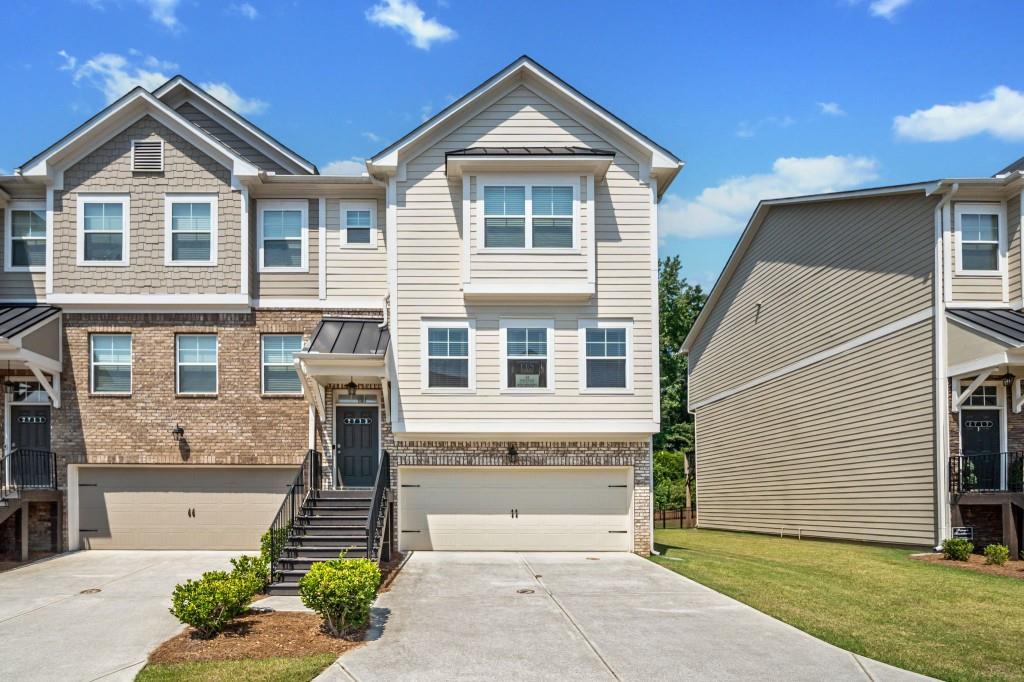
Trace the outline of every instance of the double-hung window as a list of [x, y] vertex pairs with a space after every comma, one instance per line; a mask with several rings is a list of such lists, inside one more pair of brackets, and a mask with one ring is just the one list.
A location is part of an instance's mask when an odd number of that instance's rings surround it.
[[44, 271], [46, 263], [46, 242], [47, 234], [45, 205], [41, 202], [17, 201], [9, 205], [7, 215], [5, 269], [9, 271]]
[[423, 356], [425, 360], [422, 379], [424, 388], [428, 389], [465, 391], [474, 389], [473, 362], [474, 347], [472, 335], [474, 325], [470, 319], [460, 321], [447, 321], [425, 322], [423, 330]]
[[125, 195], [98, 195], [78, 194], [78, 253], [77, 264], [82, 265], [126, 266], [129, 262], [129, 232], [128, 228], [129, 208], [129, 198]]
[[540, 390], [547, 391], [554, 389], [554, 374], [552, 365], [553, 325], [552, 320], [502, 320], [500, 324], [502, 351], [502, 389], [515, 390]]
[[573, 249], [576, 245], [576, 186], [569, 181], [546, 180], [535, 184], [527, 182], [520, 184], [490, 184], [485, 179], [481, 179], [483, 202], [483, 248], [488, 249]]
[[340, 205], [341, 227], [341, 247], [372, 248], [377, 246], [376, 213], [376, 202], [370, 201], [341, 201]]
[[213, 195], [168, 195], [165, 200], [165, 265], [216, 265], [217, 216], [217, 198]]
[[580, 390], [584, 392], [624, 392], [632, 390], [632, 321], [622, 321], [588, 320], [580, 322]]
[[90, 339], [90, 366], [91, 392], [99, 394], [130, 394], [132, 389], [132, 339], [130, 334], [91, 334]]
[[293, 363], [294, 354], [302, 350], [303, 340], [302, 335], [281, 335], [262, 335], [262, 386], [264, 394], [302, 394], [302, 389], [298, 374]]
[[957, 256], [957, 272], [978, 275], [997, 275], [1002, 272], [1006, 248], [1005, 223], [1001, 205], [997, 204], [973, 204], [961, 203], [956, 206], [955, 220], [959, 249]]
[[304, 272], [308, 270], [308, 203], [304, 200], [285, 200], [281, 201], [261, 201], [258, 206], [259, 255], [259, 270], [267, 272]]
[[213, 334], [181, 334], [176, 337], [176, 356], [177, 394], [216, 394], [218, 389], [218, 361], [217, 336]]

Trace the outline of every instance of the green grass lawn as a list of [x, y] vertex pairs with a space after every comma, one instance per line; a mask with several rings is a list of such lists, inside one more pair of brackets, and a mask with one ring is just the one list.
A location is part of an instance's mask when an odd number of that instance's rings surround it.
[[653, 557], [655, 562], [840, 647], [909, 670], [947, 680], [1024, 680], [1024, 580], [986, 575], [907, 559], [917, 550], [702, 530], [655, 530], [657, 549], [672, 559]]
[[222, 682], [242, 680], [246, 682], [309, 682], [338, 658], [336, 654], [319, 654], [310, 656], [290, 658], [275, 658], [169, 664], [149, 664], [136, 677], [136, 682]]

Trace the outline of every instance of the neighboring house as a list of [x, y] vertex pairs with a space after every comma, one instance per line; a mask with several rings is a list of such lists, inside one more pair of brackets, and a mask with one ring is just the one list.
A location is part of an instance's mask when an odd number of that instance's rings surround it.
[[684, 344], [689, 357], [689, 410], [695, 415], [698, 523], [701, 527], [932, 546], [954, 534], [974, 534], [976, 546], [1005, 541], [1015, 556], [1020, 545], [1024, 438], [1024, 317], [1021, 203], [1024, 180], [1024, 160], [989, 178], [955, 179], [761, 202]]
[[[0, 181], [0, 209], [5, 231], [0, 278], [0, 359], [5, 382], [5, 499], [0, 504], [1, 538], [8, 551], [18, 537], [25, 549], [128, 548], [256, 548], [309, 449], [323, 452], [323, 487], [362, 490], [374, 485], [384, 450], [389, 454], [399, 547], [406, 549], [650, 550], [651, 436], [659, 430], [657, 339], [657, 203], [683, 165], [676, 157], [524, 56], [368, 161], [364, 177], [323, 177], [312, 164], [179, 75], [151, 93], [137, 87]], [[368, 501], [355, 512], [344, 504], [320, 522], [342, 531], [366, 526]]]

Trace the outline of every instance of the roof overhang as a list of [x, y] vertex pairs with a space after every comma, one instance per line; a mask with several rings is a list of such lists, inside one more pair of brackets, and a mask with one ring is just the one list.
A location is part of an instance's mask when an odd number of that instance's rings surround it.
[[11, 369], [19, 367], [31, 372], [46, 392], [55, 407], [60, 407], [59, 375], [62, 369], [61, 310], [53, 305], [20, 305], [0, 306], [0, 362], [6, 363]]
[[193, 105], [209, 114], [211, 110], [217, 114], [217, 118], [226, 119], [234, 128], [233, 132], [247, 142], [254, 145], [277, 163], [295, 173], [318, 174], [316, 166], [237, 113], [222, 102], [183, 76], [176, 75], [154, 91], [154, 96], [168, 104], [172, 108], [176, 108], [186, 101], [191, 101]]
[[27, 178], [45, 178], [57, 188], [61, 188], [63, 170], [80, 160], [97, 147], [144, 116], [149, 115], [178, 134], [222, 165], [229, 169], [234, 177], [256, 177], [259, 171], [256, 167], [207, 134], [141, 87], [136, 87], [51, 146], [16, 169], [16, 173]]
[[540, 156], [532, 154], [508, 154], [504, 155], [476, 154], [455, 155], [446, 153], [446, 176], [451, 177], [462, 177], [465, 173], [480, 172], [542, 172], [546, 171], [559, 172], [575, 172], [594, 175], [598, 180], [604, 177], [614, 158], [614, 152], [599, 155], [552, 155]]
[[404, 136], [367, 160], [367, 167], [371, 175], [383, 177], [397, 175], [401, 178], [404, 162], [414, 157], [432, 142], [449, 133], [471, 117], [479, 110], [493, 103], [518, 86], [526, 85], [538, 95], [555, 103], [562, 109], [634, 158], [658, 184], [658, 196], [661, 196], [684, 165], [680, 159], [587, 97], [529, 57], [524, 55]]

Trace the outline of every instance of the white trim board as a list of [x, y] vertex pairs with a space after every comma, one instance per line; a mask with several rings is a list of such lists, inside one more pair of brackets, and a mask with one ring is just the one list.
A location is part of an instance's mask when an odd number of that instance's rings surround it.
[[690, 410], [694, 411], [700, 408], [769, 382], [849, 351], [905, 329], [928, 319], [933, 315], [933, 308], [930, 306], [907, 317], [903, 318], [837, 345], [806, 357], [739, 385], [716, 394], [702, 401], [690, 405]]

